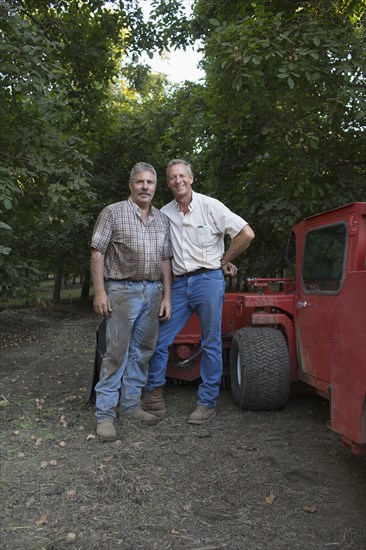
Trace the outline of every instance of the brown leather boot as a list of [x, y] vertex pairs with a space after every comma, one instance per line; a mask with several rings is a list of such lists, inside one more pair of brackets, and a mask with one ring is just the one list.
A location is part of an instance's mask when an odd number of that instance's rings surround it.
[[188, 419], [188, 423], [200, 425], [205, 423], [212, 419], [215, 416], [216, 412], [215, 408], [209, 408], [205, 406], [201, 405], [197, 405], [196, 409], [191, 414]]
[[163, 397], [163, 387], [158, 387], [151, 391], [144, 394], [141, 400], [141, 409], [154, 415], [159, 417], [163, 417], [165, 415], [166, 411], [165, 405]]
[[97, 431], [96, 429], [97, 434], [102, 440], [107, 441], [112, 441], [116, 439], [116, 430], [113, 421], [103, 421], [97, 424]]

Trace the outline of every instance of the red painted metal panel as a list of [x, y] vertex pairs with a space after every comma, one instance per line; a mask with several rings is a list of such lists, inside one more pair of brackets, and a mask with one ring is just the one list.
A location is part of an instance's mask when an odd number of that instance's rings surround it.
[[[366, 203], [353, 203], [343, 207], [305, 219], [294, 228], [296, 239], [296, 289], [293, 281], [289, 279], [251, 279], [248, 285], [261, 292], [225, 293], [222, 328], [224, 359], [228, 357], [228, 351], [234, 331], [247, 326], [263, 325], [279, 327], [286, 336], [290, 357], [292, 382], [298, 378], [315, 388], [318, 393], [331, 400], [331, 418], [329, 427], [341, 435], [344, 444], [351, 447], [354, 453], [366, 454], [366, 229]], [[312, 292], [311, 287], [303, 289], [301, 276], [304, 245], [307, 231], [332, 224], [344, 222], [347, 228], [347, 254], [341, 288], [334, 293], [330, 287], [328, 293]], [[199, 378], [200, 355], [185, 363], [180, 356], [188, 357], [196, 352], [200, 342], [200, 327], [198, 317], [193, 315], [176, 339], [171, 348], [167, 376], [183, 380], [194, 380]], [[184, 344], [184, 349], [179, 355], [176, 348]], [[273, 292], [274, 282], [280, 290]]]
[[[366, 259], [366, 203], [354, 203], [305, 220], [295, 227], [298, 258], [296, 272], [296, 296], [295, 319], [298, 356], [300, 367], [299, 378], [315, 388], [317, 392], [330, 399], [331, 417], [329, 427], [341, 435], [344, 444], [351, 447], [354, 453], [366, 454]], [[338, 291], [327, 293], [304, 288], [301, 277], [302, 269], [302, 258], [305, 240], [308, 231], [338, 223], [345, 223], [347, 230], [346, 253], [342, 283]]]
[[339, 329], [339, 337], [332, 349], [331, 358], [332, 367], [331, 382], [331, 415], [330, 428], [359, 446], [364, 445], [366, 450], [366, 271], [350, 273], [346, 281], [337, 305], [342, 314], [338, 317]]

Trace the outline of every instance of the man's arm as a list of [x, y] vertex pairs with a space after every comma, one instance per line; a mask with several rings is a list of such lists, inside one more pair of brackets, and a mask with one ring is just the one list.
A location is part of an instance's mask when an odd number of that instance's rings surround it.
[[233, 276], [232, 268], [235, 267], [230, 262], [245, 251], [249, 246], [255, 235], [251, 228], [247, 223], [242, 229], [231, 241], [230, 245], [228, 249], [224, 254], [221, 260], [221, 265], [223, 270], [225, 274]]
[[163, 294], [162, 301], [161, 301], [159, 313], [159, 320], [166, 320], [170, 318], [171, 314], [171, 283], [172, 275], [171, 264], [171, 260], [162, 260], [162, 272]]
[[104, 286], [104, 255], [99, 251], [95, 249], [92, 249], [91, 254], [90, 265], [90, 269], [93, 282], [94, 292], [94, 297], [93, 304], [94, 310], [98, 315], [108, 316], [111, 311], [111, 307], [109, 299]]

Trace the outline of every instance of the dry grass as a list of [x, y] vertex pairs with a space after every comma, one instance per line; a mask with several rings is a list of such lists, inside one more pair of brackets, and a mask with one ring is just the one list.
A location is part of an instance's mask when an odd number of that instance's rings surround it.
[[284, 411], [261, 413], [237, 411], [228, 389], [221, 393], [217, 418], [205, 428], [187, 425], [186, 418], [195, 405], [196, 389], [195, 385], [169, 386], [166, 392], [168, 416], [156, 426], [147, 428], [120, 419], [118, 425], [119, 439], [113, 443], [102, 443], [94, 436], [95, 424], [93, 407], [84, 407], [83, 396], [92, 370], [94, 333], [98, 320], [90, 311], [65, 308], [0, 312], [3, 373], [1, 395], [2, 443], [2, 547], [8, 550], [74, 549], [91, 550], [132, 550], [311, 549], [365, 549], [366, 458], [353, 456], [338, 445], [338, 437], [326, 429], [327, 404], [301, 387], [294, 388], [289, 405]]

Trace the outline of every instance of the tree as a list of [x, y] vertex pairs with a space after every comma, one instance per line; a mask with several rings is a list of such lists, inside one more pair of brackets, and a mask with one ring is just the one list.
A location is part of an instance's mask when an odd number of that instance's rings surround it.
[[[2, 293], [28, 294], [35, 282], [37, 274], [38, 258], [29, 255], [29, 250], [25, 245], [29, 231], [34, 219], [42, 212], [43, 218], [60, 216], [57, 209], [60, 202], [67, 203], [68, 196], [73, 195], [72, 203], [88, 197], [87, 170], [90, 163], [80, 147], [81, 139], [63, 131], [58, 115], [59, 111], [66, 112], [66, 103], [61, 90], [57, 86], [57, 81], [61, 68], [56, 56], [56, 44], [51, 42], [42, 31], [29, 20], [22, 18], [12, 3], [2, 2], [0, 13], [2, 34], [1, 51], [2, 64], [0, 73], [1, 124], [3, 131], [0, 138], [0, 212], [6, 225], [1, 227], [5, 245], [0, 256], [2, 271], [0, 284]], [[44, 235], [38, 233], [36, 242], [40, 243]]]
[[207, 177], [213, 194], [224, 199], [247, 218], [256, 230], [257, 238], [248, 255], [252, 268], [268, 275], [283, 267], [282, 253], [289, 229], [302, 217], [365, 197], [364, 188], [366, 148], [364, 118], [366, 113], [365, 96], [365, 36], [362, 19], [364, 7], [362, 2], [325, 1], [314, 3], [281, 0], [269, 2], [199, 0], [195, 7], [195, 28], [204, 40], [204, 65], [207, 73], [206, 110], [208, 123], [212, 130], [212, 139], [205, 153]]
[[[110, 86], [121, 70], [121, 61], [127, 52], [136, 57], [143, 49], [163, 48], [167, 45], [165, 36], [157, 31], [160, 18], [171, 18], [179, 3], [175, 0], [154, 2], [155, 27], [145, 22], [139, 2], [134, 0], [109, 2], [102, 0], [84, 1], [2, 0], [0, 7], [1, 58], [0, 79], [1, 121], [2, 133], [0, 137], [0, 213], [3, 219], [0, 229], [3, 242], [0, 252], [0, 294], [28, 294], [39, 276], [43, 265], [51, 261], [60, 266], [66, 257], [88, 255], [85, 246], [95, 206], [96, 195], [93, 190], [98, 173], [94, 173], [94, 161], [98, 159], [98, 146], [110, 132], [105, 123], [113, 119]], [[160, 8], [163, 4], [168, 8], [164, 14]], [[56, 289], [55, 300], [60, 295]], [[29, 278], [30, 269], [34, 276]]]

